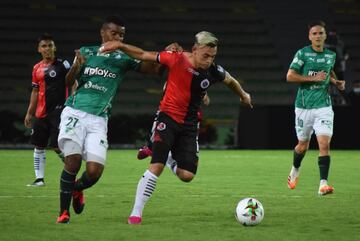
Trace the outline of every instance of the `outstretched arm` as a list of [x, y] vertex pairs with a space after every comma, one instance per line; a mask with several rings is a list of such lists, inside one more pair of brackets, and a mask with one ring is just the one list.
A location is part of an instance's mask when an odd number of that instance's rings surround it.
[[240, 101], [248, 105], [252, 108], [253, 108], [253, 106], [251, 102], [251, 98], [250, 94], [243, 90], [243, 89], [239, 82], [234, 78], [227, 72], [226, 73], [224, 83], [240, 97]]
[[131, 45], [118, 41], [110, 41], [106, 43], [100, 48], [100, 52], [110, 52], [119, 49], [121, 50], [133, 58], [144, 61], [149, 61], [156, 62], [157, 58], [158, 52], [154, 52], [146, 51], [138, 47]]

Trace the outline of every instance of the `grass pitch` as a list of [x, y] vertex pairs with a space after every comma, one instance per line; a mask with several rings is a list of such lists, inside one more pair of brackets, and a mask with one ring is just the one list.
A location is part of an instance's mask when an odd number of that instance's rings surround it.
[[[70, 225], [55, 224], [59, 205], [59, 178], [62, 167], [61, 161], [48, 149], [47, 154], [47, 164], [45, 178], [46, 186], [41, 188], [26, 187], [34, 178], [33, 170], [32, 151], [0, 150], [0, 241], [55, 241], [59, 240], [110, 241], [153, 241], [228, 241], [232, 240], [261, 241], [345, 241], [360, 240], [360, 190], [359, 186], [360, 160], [360, 151], [332, 151], [332, 161], [330, 171], [330, 182], [335, 188], [334, 194], [323, 197], [317, 195], [319, 176], [316, 151], [309, 151], [302, 164], [300, 179], [296, 190], [289, 190], [286, 185], [287, 176], [292, 162], [292, 151], [261, 151], [257, 150], [211, 151], [200, 151], [200, 164], [196, 178], [190, 183], [181, 183], [167, 168], [159, 179], [156, 191], [146, 206], [143, 215], [143, 224], [138, 226], [127, 225], [126, 220], [131, 210], [138, 180], [148, 166], [149, 160], [137, 161], [135, 150], [109, 150], [107, 163], [102, 179], [93, 187], [85, 191], [86, 199], [86, 206], [83, 214], [77, 215], [72, 212]], [[235, 208], [238, 201], [246, 197], [254, 197], [260, 200], [264, 206], [265, 216], [261, 224], [254, 227], [244, 227], [237, 223], [234, 217]]]

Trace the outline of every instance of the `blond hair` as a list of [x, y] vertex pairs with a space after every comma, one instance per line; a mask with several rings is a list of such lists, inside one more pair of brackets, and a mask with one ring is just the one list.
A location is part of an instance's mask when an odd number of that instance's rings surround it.
[[215, 36], [215, 35], [209, 32], [205, 31], [201, 31], [195, 35], [195, 44], [199, 44], [197, 45], [203, 46], [216, 47], [218, 43], [218, 39]]

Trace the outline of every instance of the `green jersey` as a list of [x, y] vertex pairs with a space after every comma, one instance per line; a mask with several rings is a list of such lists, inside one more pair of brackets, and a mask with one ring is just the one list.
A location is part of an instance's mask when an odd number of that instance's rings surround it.
[[138, 70], [140, 66], [140, 62], [133, 59], [121, 51], [116, 51], [104, 54], [98, 52], [100, 46], [92, 46], [88, 47], [82, 47], [80, 50], [81, 55], [85, 57], [86, 60], [81, 69], [77, 80], [78, 82], [78, 86], [75, 93], [67, 99], [65, 105], [98, 116], [108, 117], [110, 113], [112, 105], [112, 101], [117, 93], [118, 86], [122, 81], [126, 72], [129, 70]]
[[324, 49], [323, 52], [316, 52], [311, 46], [307, 46], [299, 50], [298, 50], [289, 68], [295, 70], [299, 74], [305, 76], [315, 76], [318, 72], [323, 71], [327, 72], [327, 76], [325, 80], [320, 82], [313, 82], [303, 83], [299, 86], [295, 102], [295, 107], [306, 109], [310, 109], [331, 106], [331, 99], [328, 90], [330, 82], [330, 73], [334, 66], [336, 58], [336, 53], [328, 49]]

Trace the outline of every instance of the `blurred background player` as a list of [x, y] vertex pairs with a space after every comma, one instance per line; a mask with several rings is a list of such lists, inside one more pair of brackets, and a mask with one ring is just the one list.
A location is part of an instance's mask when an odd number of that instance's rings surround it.
[[334, 188], [328, 184], [328, 176], [330, 164], [330, 143], [333, 132], [333, 126], [334, 114], [332, 107], [331, 98], [328, 91], [330, 82], [336, 86], [340, 90], [345, 90], [345, 81], [336, 79], [333, 70], [336, 59], [336, 53], [323, 47], [326, 39], [325, 23], [322, 21], [316, 21], [308, 24], [309, 33], [308, 35], [311, 45], [298, 50], [291, 64], [286, 77], [289, 83], [300, 83], [295, 102], [295, 126], [298, 142], [294, 151], [293, 164], [288, 179], [288, 188], [293, 189], [296, 187], [299, 176], [301, 162], [309, 146], [311, 135], [315, 132], [319, 148], [319, 153], [318, 162], [320, 173], [320, 183], [318, 191], [318, 195], [326, 195], [333, 192]]
[[63, 159], [63, 155], [58, 147], [57, 140], [59, 132], [60, 115], [64, 105], [68, 92], [65, 83], [65, 77], [70, 67], [69, 61], [60, 59], [55, 57], [56, 47], [53, 38], [49, 34], [43, 33], [38, 39], [38, 51], [42, 56], [42, 60], [33, 67], [32, 78], [32, 89], [29, 106], [24, 121], [24, 125], [28, 128], [32, 128], [31, 139], [31, 143], [35, 146], [34, 153], [34, 167], [36, 180], [31, 184], [27, 185], [37, 187], [45, 185], [44, 179], [46, 158], [45, 149], [48, 145]]
[[[134, 59], [125, 54], [121, 51], [115, 51], [105, 54], [99, 52], [100, 46], [91, 46], [83, 47], [76, 51], [76, 56], [73, 65], [67, 75], [66, 79], [68, 86], [72, 86], [77, 80], [77, 90], [66, 102], [61, 116], [60, 131], [58, 140], [60, 148], [64, 152], [65, 160], [64, 168], [61, 174], [60, 183], [60, 213], [56, 223], [68, 223], [70, 219], [69, 207], [72, 199], [73, 210], [77, 214], [82, 213], [85, 205], [83, 190], [89, 188], [97, 183], [103, 173], [108, 146], [107, 137], [107, 125], [112, 106], [112, 102], [117, 92], [119, 84], [121, 83], [127, 71], [131, 70], [151, 74], [161, 74], [162, 69], [161, 65], [148, 62], [142, 62]], [[122, 19], [117, 16], [110, 16], [105, 19], [100, 29], [100, 33], [102, 45], [109, 41], [123, 41], [125, 34], [125, 25]], [[80, 169], [82, 160], [86, 160], [86, 169], [78, 180], [74, 181]]]
[[203, 31], [195, 35], [195, 43], [192, 48], [192, 52], [169, 52], [171, 51], [153, 52], [145, 51], [137, 47], [126, 44], [118, 41], [114, 41], [107, 43], [102, 47], [101, 52], [107, 52], [116, 49], [120, 49], [131, 56], [140, 60], [156, 62], [165, 65], [169, 68], [169, 72], [164, 95], [160, 103], [157, 124], [155, 129], [151, 164], [140, 179], [138, 183], [134, 205], [128, 221], [129, 224], [141, 224], [142, 220], [142, 213], [146, 203], [152, 195], [156, 187], [156, 183], [158, 178], [161, 174], [168, 159], [168, 154], [171, 151], [176, 169], [176, 174], [181, 181], [190, 182], [195, 176], [198, 164], [198, 118], [197, 114], [202, 100], [208, 88], [219, 81], [226, 85], [239, 96], [241, 101], [252, 107], [250, 95], [242, 89], [241, 84], [219, 65], [217, 65], [213, 62], [217, 53], [217, 49], [218, 39], [211, 33]]

